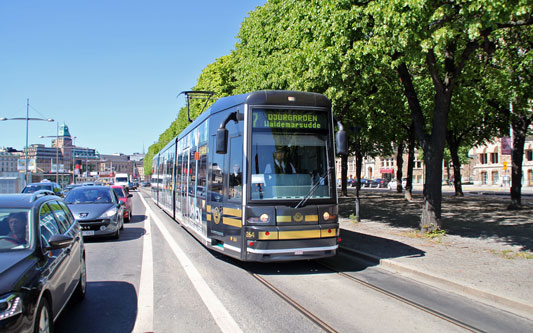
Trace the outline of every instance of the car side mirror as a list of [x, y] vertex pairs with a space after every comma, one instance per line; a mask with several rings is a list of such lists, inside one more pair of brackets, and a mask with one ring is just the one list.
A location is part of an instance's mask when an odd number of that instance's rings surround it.
[[73, 238], [71, 236], [60, 234], [55, 234], [57, 235], [52, 235], [48, 241], [49, 245], [44, 249], [49, 250], [53, 250], [67, 247], [73, 242]]

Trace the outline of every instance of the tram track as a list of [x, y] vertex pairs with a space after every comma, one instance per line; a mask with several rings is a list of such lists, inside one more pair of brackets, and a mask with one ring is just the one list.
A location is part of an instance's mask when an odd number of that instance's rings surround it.
[[[316, 264], [342, 277], [381, 294], [433, 316], [470, 332], [486, 332], [483, 330], [475, 327], [458, 319], [452, 317], [444, 313], [409, 299], [391, 291], [341, 271], [328, 264], [321, 261], [315, 261]], [[322, 319], [317, 316], [297, 301], [279, 289], [260, 275], [254, 272], [248, 271], [255, 279], [274, 293], [314, 323], [319, 327], [326, 332], [337, 332], [337, 330], [331, 326]]]
[[300, 304], [295, 300], [283, 292], [258, 274], [248, 271], [253, 277], [280, 297], [286, 302], [297, 310], [309, 319], [326, 332], [338, 332], [330, 326], [324, 321], [315, 315], [310, 311]]
[[356, 277], [340, 271], [326, 263], [317, 261], [317, 264], [333, 272], [340, 276], [381, 294], [394, 299], [402, 303], [410, 306], [433, 316], [471, 332], [486, 332], [483, 330], [479, 329], [439, 311], [430, 308], [417, 302], [408, 299], [398, 294]]

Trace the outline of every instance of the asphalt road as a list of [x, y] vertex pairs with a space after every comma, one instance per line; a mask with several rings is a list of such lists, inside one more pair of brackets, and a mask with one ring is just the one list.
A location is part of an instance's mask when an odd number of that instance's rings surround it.
[[[318, 332], [323, 330], [315, 321], [304, 314], [303, 308], [337, 332], [390, 331], [464, 331], [465, 329], [407, 303], [401, 297], [409, 298], [423, 303], [426, 307], [440, 311], [483, 330], [495, 323], [509, 331], [523, 331], [524, 327], [506, 314], [480, 305], [470, 300], [401, 278], [396, 275], [357, 262], [349, 256], [341, 255], [324, 262], [329, 266], [402, 296], [397, 299], [349, 279], [314, 261], [266, 264], [237, 262], [218, 253], [209, 251], [162, 211], [153, 205], [149, 199], [141, 200], [141, 192], [134, 192], [133, 222], [126, 224], [119, 240], [90, 240], [86, 242], [88, 280], [87, 296], [83, 302], [70, 304], [56, 323], [56, 332], [150, 332], [215, 331], [302, 332]], [[253, 274], [265, 280], [302, 307], [298, 310], [256, 279]], [[144, 201], [151, 207], [145, 210]]]

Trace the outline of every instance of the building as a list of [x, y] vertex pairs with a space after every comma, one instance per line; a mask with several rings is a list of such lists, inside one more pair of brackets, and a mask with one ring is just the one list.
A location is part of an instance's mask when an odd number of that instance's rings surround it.
[[10, 147], [5, 148], [0, 148], [0, 193], [16, 193], [21, 192], [23, 187], [24, 181], [24, 174], [18, 172], [18, 160], [22, 157], [22, 152], [16, 150]]
[[[510, 138], [497, 138], [492, 141], [480, 146], [472, 148], [469, 152], [470, 163], [461, 166], [461, 174], [463, 183], [471, 183], [475, 185], [486, 185], [511, 186], [511, 168], [512, 162]], [[363, 158], [361, 178], [372, 179], [376, 179], [380, 178], [391, 179], [396, 177], [397, 163], [396, 156], [382, 157], [379, 156], [374, 158], [368, 157]], [[522, 167], [522, 186], [533, 186], [533, 136], [527, 138], [525, 143]], [[425, 169], [424, 162], [416, 157], [420, 154], [415, 152], [415, 158], [413, 172], [413, 184], [424, 185]], [[348, 178], [351, 174], [355, 179], [356, 171], [355, 157], [348, 156]], [[443, 164], [443, 181], [453, 177], [453, 170], [452, 166], [447, 167]], [[404, 153], [403, 176], [407, 177], [407, 167], [408, 155]], [[337, 159], [336, 164], [337, 177], [340, 178], [341, 172], [341, 166], [340, 159]]]
[[10, 147], [5, 148], [0, 148], [0, 174], [5, 173], [9, 173], [18, 172], [17, 167], [18, 159], [22, 156], [22, 152], [20, 152]]
[[[511, 178], [512, 153], [510, 137], [499, 138], [482, 146], [475, 147], [470, 150], [469, 155], [473, 162], [473, 183], [477, 185], [491, 185], [510, 186]], [[533, 137], [528, 137], [525, 142], [522, 166], [522, 186], [533, 186]]]

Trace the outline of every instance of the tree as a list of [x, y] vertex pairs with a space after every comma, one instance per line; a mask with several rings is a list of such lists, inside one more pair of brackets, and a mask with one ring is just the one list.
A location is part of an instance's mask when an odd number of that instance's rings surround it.
[[[365, 26], [372, 24], [366, 35], [367, 38], [359, 43], [359, 49], [367, 54], [373, 54], [387, 64], [395, 68], [404, 88], [404, 92], [410, 107], [418, 140], [424, 152], [426, 168], [426, 183], [424, 189], [424, 203], [421, 220], [421, 231], [434, 231], [441, 228], [442, 172], [443, 155], [450, 111], [455, 90], [460, 83], [465, 66], [471, 61], [474, 53], [490, 44], [491, 33], [506, 26], [531, 24], [531, 7], [525, 0], [512, 3], [504, 3], [488, 0], [471, 1], [467, 3], [460, 3], [444, 1], [426, 1], [408, 2], [401, 0], [392, 0], [387, 2], [375, 1], [369, 2], [365, 9], [367, 16], [366, 22], [361, 22]], [[433, 104], [429, 107], [424, 107], [419, 95], [423, 90], [417, 83], [424, 85], [429, 79], [433, 89]]]
[[[531, 126], [533, 119], [533, 31], [531, 15], [529, 20], [524, 20], [524, 25], [518, 24], [507, 24], [495, 34], [495, 50], [492, 59], [492, 72], [490, 89], [494, 97], [491, 102], [495, 109], [505, 114], [509, 120], [513, 138], [511, 190], [511, 202], [508, 209], [517, 209], [521, 207], [522, 165], [523, 161], [525, 140], [526, 136], [532, 133]], [[525, 25], [528, 21], [530, 25]]]

